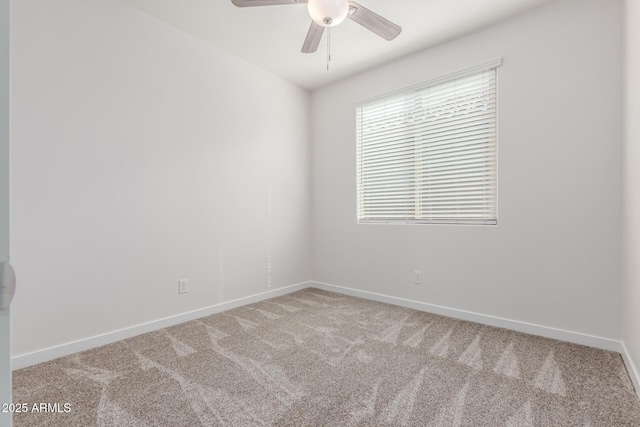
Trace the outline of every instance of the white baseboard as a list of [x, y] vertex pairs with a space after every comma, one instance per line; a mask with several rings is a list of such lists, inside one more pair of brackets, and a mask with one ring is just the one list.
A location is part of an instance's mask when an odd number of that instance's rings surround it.
[[621, 342], [622, 350], [621, 354], [627, 369], [636, 391], [636, 394], [640, 397], [640, 377], [639, 372], [636, 367], [628, 351], [624, 341]]
[[621, 341], [544, 326], [513, 320], [462, 310], [426, 303], [355, 289], [319, 282], [311, 282], [311, 286], [325, 290], [396, 305], [431, 313], [516, 331], [544, 337], [611, 351], [622, 353], [623, 345]]
[[517, 331], [621, 353], [635, 387], [640, 392], [640, 378], [623, 342], [605, 338], [507, 319], [411, 300], [314, 281], [308, 281], [225, 302], [188, 312], [79, 340], [12, 357], [12, 370], [19, 369], [108, 344], [213, 314], [283, 295], [310, 287], [386, 303], [459, 319]]
[[150, 332], [168, 327], [249, 304], [284, 295], [310, 286], [311, 282], [304, 282], [275, 289], [261, 293], [221, 303], [184, 313], [148, 322], [130, 327], [75, 341], [11, 357], [12, 371], [41, 363], [129, 338], [145, 333]]

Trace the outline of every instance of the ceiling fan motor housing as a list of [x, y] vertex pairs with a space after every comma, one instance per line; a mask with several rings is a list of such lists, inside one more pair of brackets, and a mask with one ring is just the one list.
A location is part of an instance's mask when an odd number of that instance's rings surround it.
[[348, 0], [308, 0], [308, 11], [313, 21], [317, 24], [325, 27], [329, 27], [337, 25], [344, 21], [349, 12], [349, 7]]

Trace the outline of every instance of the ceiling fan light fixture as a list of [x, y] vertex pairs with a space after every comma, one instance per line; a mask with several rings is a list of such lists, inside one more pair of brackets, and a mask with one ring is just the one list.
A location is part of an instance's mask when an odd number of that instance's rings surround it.
[[337, 25], [344, 21], [349, 13], [349, 7], [348, 0], [308, 0], [308, 12], [313, 21], [317, 24], [325, 27], [329, 27]]

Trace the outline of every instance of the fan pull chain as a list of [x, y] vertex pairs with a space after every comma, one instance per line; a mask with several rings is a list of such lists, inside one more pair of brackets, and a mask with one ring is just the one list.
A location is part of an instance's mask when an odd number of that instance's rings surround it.
[[330, 37], [331, 30], [331, 26], [327, 27], [327, 71], [329, 71], [329, 64], [331, 60], [330, 47], [330, 43], [331, 35]]

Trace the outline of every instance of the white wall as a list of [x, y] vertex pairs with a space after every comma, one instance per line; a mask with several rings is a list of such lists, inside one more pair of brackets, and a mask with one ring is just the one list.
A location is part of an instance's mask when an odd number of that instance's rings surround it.
[[[309, 93], [114, 0], [24, 0], [13, 2], [12, 69], [12, 255], [21, 282], [13, 306], [13, 355], [23, 354], [265, 291], [270, 280], [272, 289], [309, 280]], [[189, 278], [191, 289], [188, 295], [177, 296], [177, 279]]]
[[623, 229], [624, 279], [624, 333], [623, 338], [631, 360], [636, 369], [636, 381], [640, 381], [637, 370], [640, 366], [640, 123], [638, 119], [640, 115], [640, 3], [636, 0], [627, 0], [625, 13], [626, 17], [625, 96], [625, 139], [623, 163], [624, 178], [623, 193]]
[[[612, 339], [621, 339], [621, 211], [622, 83], [622, 3], [597, 0], [563, 0], [459, 39], [438, 46], [312, 93], [312, 203], [313, 221], [312, 276], [316, 281]], [[499, 73], [499, 226], [356, 225], [356, 179], [354, 103], [500, 57], [505, 59]], [[414, 269], [424, 271], [424, 286], [412, 285]]]

